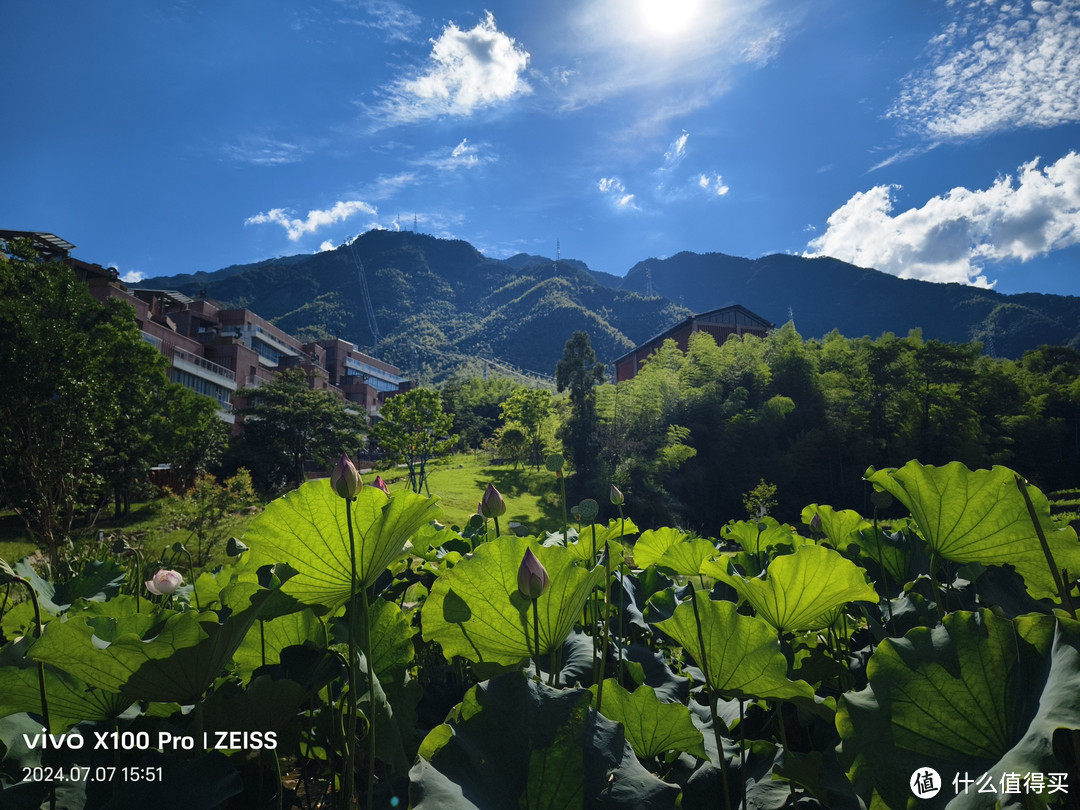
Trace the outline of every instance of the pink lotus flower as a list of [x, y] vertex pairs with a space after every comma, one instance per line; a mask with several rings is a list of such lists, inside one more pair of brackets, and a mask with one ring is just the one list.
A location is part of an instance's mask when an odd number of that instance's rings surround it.
[[507, 509], [503, 498], [499, 492], [490, 482], [481, 501], [480, 508], [480, 512], [485, 518], [498, 517], [503, 515]]
[[518, 576], [518, 583], [519, 593], [527, 599], [536, 600], [546, 592], [549, 586], [549, 574], [530, 548], [528, 548], [519, 567]]
[[390, 494], [387, 483], [381, 478], [382, 477], [377, 475], [375, 481], [370, 485], [382, 491], [388, 495]]
[[343, 453], [340, 459], [331, 472], [330, 479], [334, 492], [343, 498], [350, 499], [355, 498], [362, 484], [361, 477], [355, 466], [347, 454]]
[[150, 593], [155, 595], [164, 596], [173, 594], [183, 583], [183, 578], [181, 574], [175, 570], [163, 569], [155, 573], [152, 579], [145, 582], [145, 586]]

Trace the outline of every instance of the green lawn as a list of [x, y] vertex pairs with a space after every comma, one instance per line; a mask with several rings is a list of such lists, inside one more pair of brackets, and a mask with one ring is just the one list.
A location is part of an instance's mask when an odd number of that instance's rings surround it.
[[[438, 496], [443, 512], [442, 521], [448, 525], [465, 526], [490, 482], [502, 493], [507, 506], [506, 514], [500, 521], [505, 530], [510, 522], [524, 523], [532, 533], [560, 529], [562, 515], [556, 479], [552, 473], [543, 468], [538, 472], [528, 468], [515, 469], [510, 465], [493, 465], [484, 454], [460, 454], [435, 461], [429, 468], [429, 491]], [[106, 538], [120, 534], [143, 542], [148, 560], [156, 559], [163, 549], [169, 549], [175, 541], [191, 543], [186, 531], [168, 531], [161, 499], [133, 505], [131, 515], [121, 520], [113, 520], [110, 514], [102, 515], [92, 529], [75, 530], [74, 534], [92, 540], [102, 530]], [[29, 539], [18, 517], [10, 512], [0, 512], [0, 558], [13, 563], [33, 553], [37, 548]], [[381, 472], [393, 490], [407, 486], [407, 479], [402, 468]], [[243, 518], [241, 524], [235, 527], [233, 533], [240, 538], [248, 520]], [[211, 563], [223, 560], [224, 548], [216, 550]], [[364, 475], [367, 484], [373, 480], [374, 474]]]
[[[193, 541], [188, 531], [171, 529], [168, 525], [168, 518], [163, 508], [164, 498], [132, 504], [130, 515], [115, 520], [110, 511], [100, 517], [92, 528], [75, 528], [72, 532], [75, 542], [93, 542], [100, 531], [107, 543], [110, 539], [121, 535], [128, 540], [142, 544], [146, 561], [157, 560], [164, 550], [171, 550], [172, 545], [178, 541], [189, 545], [194, 553]], [[12, 511], [0, 512], [0, 559], [13, 563], [34, 553], [38, 548], [29, 538], [20, 519]], [[224, 544], [212, 554], [210, 566], [225, 560]], [[250, 517], [245, 515], [239, 518], [239, 523], [232, 531], [237, 536], [241, 535]]]
[[[484, 454], [456, 454], [429, 466], [428, 485], [431, 494], [437, 496], [444, 513], [442, 521], [448, 525], [463, 526], [474, 513], [489, 483], [493, 484], [500, 491], [507, 505], [507, 512], [500, 522], [504, 528], [511, 522], [524, 523], [532, 531], [557, 530], [561, 528], [562, 513], [555, 475], [543, 468], [538, 472], [530, 468], [514, 468], [510, 465], [492, 465]], [[407, 478], [403, 469], [396, 469], [389, 474], [381, 473], [392, 489], [407, 487]]]

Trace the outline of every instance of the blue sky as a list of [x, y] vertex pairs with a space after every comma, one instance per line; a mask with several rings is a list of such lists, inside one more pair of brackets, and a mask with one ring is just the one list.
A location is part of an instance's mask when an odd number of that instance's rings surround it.
[[906, 277], [994, 286], [1001, 292], [1080, 293], [1080, 1], [808, 0], [618, 0], [443, 2], [381, 0], [49, 2], [6, 3], [0, 35], [0, 69], [6, 120], [0, 131], [0, 228], [51, 231], [76, 244], [79, 258], [116, 266], [127, 279], [190, 272], [325, 249], [373, 227], [410, 229], [467, 240], [492, 258], [523, 252], [582, 259], [595, 269], [622, 275], [637, 261], [687, 250], [753, 257], [780, 252], [832, 256]]

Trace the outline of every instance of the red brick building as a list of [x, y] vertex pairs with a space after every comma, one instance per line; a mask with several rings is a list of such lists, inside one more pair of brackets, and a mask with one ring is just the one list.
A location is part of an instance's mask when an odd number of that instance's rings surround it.
[[616, 382], [630, 379], [635, 376], [646, 359], [669, 339], [675, 340], [680, 350], [686, 352], [690, 337], [694, 332], [704, 332], [713, 336], [719, 346], [731, 335], [752, 335], [763, 338], [776, 326], [740, 305], [732, 305], [689, 317], [657, 335], [615, 360], [615, 370]]
[[170, 379], [218, 401], [220, 418], [232, 424], [236, 392], [272, 381], [280, 370], [302, 368], [312, 389], [330, 391], [374, 416], [387, 397], [411, 387], [400, 369], [360, 352], [357, 346], [342, 340], [301, 342], [248, 309], [224, 309], [210, 299], [194, 299], [177, 291], [130, 288], [120, 281], [116, 270], [78, 260], [69, 255], [75, 246], [49, 233], [0, 230], [0, 239], [29, 238], [42, 257], [66, 262], [99, 302], [115, 297], [133, 307], [142, 336], [170, 360]]

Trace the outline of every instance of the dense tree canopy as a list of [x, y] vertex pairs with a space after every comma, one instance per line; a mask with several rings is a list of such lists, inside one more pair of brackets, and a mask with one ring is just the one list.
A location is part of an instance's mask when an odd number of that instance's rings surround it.
[[865, 510], [869, 489], [859, 481], [866, 468], [898, 466], [915, 457], [927, 465], [959, 460], [973, 468], [1006, 463], [1047, 491], [1077, 485], [1080, 446], [1080, 353], [1068, 348], [1041, 347], [1018, 362], [987, 357], [979, 344], [951, 344], [925, 339], [916, 330], [907, 336], [848, 339], [835, 332], [820, 340], [803, 340], [790, 323], [765, 338], [730, 338], [720, 347], [705, 333], [694, 334], [685, 353], [670, 340], [646, 362], [635, 379], [598, 389], [602, 472], [625, 490], [636, 520], [647, 525], [676, 521], [704, 532], [716, 532], [715, 516], [739, 514], [744, 494], [763, 481], [777, 486], [778, 510], [794, 520], [793, 510], [812, 501]]
[[569, 459], [576, 475], [575, 488], [581, 490], [598, 485], [599, 481], [598, 453], [600, 444], [594, 394], [595, 386], [604, 380], [604, 365], [598, 362], [587, 332], [579, 330], [566, 342], [563, 355], [556, 368], [556, 384], [559, 392], [568, 391], [571, 412], [562, 427], [560, 437], [563, 443], [564, 452]]
[[97, 505], [110, 488], [122, 504], [133, 483], [145, 472], [153, 456], [155, 419], [160, 405], [158, 394], [166, 384], [164, 357], [142, 339], [130, 307], [115, 300], [101, 306], [65, 263], [40, 260], [25, 243], [11, 242], [0, 250], [0, 413], [0, 487], [4, 501], [20, 515], [28, 531], [56, 562], [79, 507]]
[[408, 470], [411, 490], [419, 493], [426, 485], [427, 462], [433, 457], [448, 452], [458, 440], [451, 432], [453, 419], [443, 411], [439, 393], [431, 389], [417, 388], [388, 399], [380, 409], [380, 421], [373, 427], [372, 435], [387, 462], [404, 464]]
[[306, 375], [301, 369], [290, 369], [281, 373], [274, 381], [255, 388], [244, 389], [238, 394], [248, 399], [248, 405], [237, 410], [243, 419], [244, 430], [230, 449], [232, 464], [249, 468], [257, 487], [264, 492], [274, 492], [300, 485], [305, 479], [305, 463], [311, 460], [327, 470], [343, 452], [355, 456], [360, 453], [367, 426], [366, 416], [349, 409], [343, 399], [335, 392], [311, 389]]

